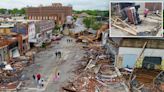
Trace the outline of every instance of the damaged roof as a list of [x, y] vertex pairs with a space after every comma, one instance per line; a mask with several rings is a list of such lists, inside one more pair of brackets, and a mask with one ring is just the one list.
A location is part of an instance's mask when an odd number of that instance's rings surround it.
[[119, 46], [120, 47], [125, 47], [138, 48], [142, 48], [145, 42], [148, 41], [147, 46], [146, 44], [146, 48], [159, 49], [164, 49], [164, 38], [152, 38], [154, 39], [146, 38], [123, 38], [120, 43]]

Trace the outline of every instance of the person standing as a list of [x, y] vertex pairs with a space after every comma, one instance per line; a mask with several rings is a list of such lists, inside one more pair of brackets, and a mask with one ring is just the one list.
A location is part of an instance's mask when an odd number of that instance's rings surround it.
[[57, 67], [55, 70], [55, 74], [53, 78], [53, 80], [54, 82], [58, 80], [59, 80], [59, 71]]
[[37, 76], [37, 83], [39, 86], [39, 82], [41, 78], [41, 74], [37, 74], [36, 78]]
[[144, 12], [144, 17], [146, 18], [149, 12], [149, 9], [145, 9]]
[[59, 58], [61, 58], [61, 51], [59, 51]]
[[42, 78], [40, 79], [38, 85], [39, 83], [39, 87], [43, 87], [44, 85], [44, 80]]
[[55, 54], [57, 58], [58, 55], [58, 52], [56, 50]]
[[34, 81], [35, 86], [36, 84], [36, 77], [33, 73], [32, 77]]
[[36, 78], [34, 74], [32, 76], [35, 81], [36, 79]]

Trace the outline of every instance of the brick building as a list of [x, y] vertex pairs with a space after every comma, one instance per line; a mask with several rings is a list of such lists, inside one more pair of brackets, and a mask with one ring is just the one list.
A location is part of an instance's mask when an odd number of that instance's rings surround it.
[[62, 4], [58, 3], [54, 3], [50, 6], [44, 6], [34, 7], [30, 7], [26, 8], [26, 12], [27, 16], [28, 19], [39, 20], [54, 20], [55, 24], [57, 23], [58, 24], [64, 24], [65, 21], [67, 16], [71, 16], [72, 14], [72, 6], [62, 6]]

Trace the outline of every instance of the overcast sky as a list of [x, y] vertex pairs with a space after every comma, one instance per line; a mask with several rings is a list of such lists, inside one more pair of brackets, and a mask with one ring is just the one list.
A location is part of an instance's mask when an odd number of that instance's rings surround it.
[[20, 8], [28, 6], [39, 6], [41, 3], [43, 6], [50, 5], [53, 3], [62, 3], [63, 5], [67, 5], [71, 4], [72, 5], [74, 10], [89, 10], [87, 9], [96, 10], [94, 9], [98, 10], [96, 9], [101, 10], [108, 10], [109, 0], [0, 0], [0, 8], [8, 8], [6, 9]]

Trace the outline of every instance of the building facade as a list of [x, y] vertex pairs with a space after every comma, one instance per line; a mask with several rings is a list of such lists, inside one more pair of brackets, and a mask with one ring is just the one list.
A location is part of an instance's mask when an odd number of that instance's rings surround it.
[[62, 4], [58, 3], [54, 3], [50, 6], [46, 6], [34, 7], [30, 7], [26, 8], [26, 12], [27, 16], [28, 19], [39, 20], [54, 20], [55, 24], [64, 24], [65, 20], [66, 22], [66, 17], [68, 16], [72, 16], [72, 6], [62, 6]]
[[42, 44], [43, 43], [50, 42], [52, 38], [52, 32], [55, 26], [54, 22], [51, 20], [40, 20], [42, 21], [33, 22], [29, 23], [28, 27], [29, 41], [29, 42], [32, 46], [32, 44], [36, 46], [41, 46]]

